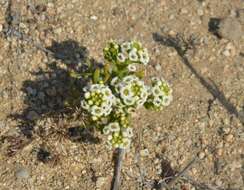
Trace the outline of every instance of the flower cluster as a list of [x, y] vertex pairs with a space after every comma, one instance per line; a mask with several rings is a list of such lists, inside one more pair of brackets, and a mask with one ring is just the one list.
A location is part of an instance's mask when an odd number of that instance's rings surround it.
[[171, 102], [173, 98], [172, 95], [172, 89], [171, 89], [169, 84], [163, 79], [153, 78], [152, 82], [152, 86], [150, 90], [150, 94], [147, 101], [147, 106], [149, 107], [157, 110], [161, 110], [164, 106], [168, 106]]
[[130, 75], [125, 77], [120, 82], [115, 85], [115, 88], [124, 104], [129, 107], [133, 107], [135, 108], [141, 106], [146, 102], [148, 94], [148, 89], [145, 85], [144, 82], [134, 75]]
[[81, 106], [91, 114], [93, 120], [97, 120], [99, 118], [104, 117], [110, 114], [112, 110], [112, 106], [113, 106], [115, 102], [115, 98], [111, 91], [109, 87], [104, 85], [105, 84], [94, 84], [87, 87], [86, 87], [82, 90], [84, 90], [84, 98], [81, 102]]
[[104, 48], [104, 55], [105, 59], [111, 62], [114, 62], [120, 65], [121, 66], [126, 66], [130, 72], [135, 72], [136, 70], [136, 64], [140, 64], [147, 65], [149, 62], [149, 55], [147, 49], [142, 47], [141, 43], [140, 43], [136, 41], [131, 41], [133, 42], [125, 42], [121, 44], [116, 43], [114, 42], [110, 42], [106, 48]]
[[103, 68], [98, 68], [94, 71], [92, 84], [84, 88], [84, 94], [81, 103], [82, 108], [90, 114], [93, 122], [103, 134], [107, 136], [107, 143], [110, 147], [123, 148], [129, 148], [133, 134], [130, 122], [131, 113], [135, 111], [137, 108], [142, 107], [158, 110], [165, 106], [168, 106], [172, 100], [172, 91], [169, 85], [165, 80], [154, 78], [152, 82], [151, 86], [147, 86], [143, 81], [136, 68], [136, 64], [148, 65], [149, 59], [147, 50], [138, 42], [133, 41], [131, 42], [126, 42], [122, 43], [110, 42], [104, 50], [104, 57], [106, 61]]
[[111, 122], [103, 128], [103, 134], [107, 135], [108, 140], [107, 143], [109, 147], [124, 148], [129, 148], [131, 142], [131, 138], [133, 135], [132, 128], [126, 127], [128, 128], [123, 127], [122, 128], [118, 122]]

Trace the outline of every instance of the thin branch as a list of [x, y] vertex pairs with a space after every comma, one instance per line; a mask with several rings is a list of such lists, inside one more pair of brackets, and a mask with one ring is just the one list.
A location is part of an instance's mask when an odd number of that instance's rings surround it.
[[169, 190], [171, 186], [172, 187], [178, 180], [178, 179], [182, 177], [193, 165], [194, 164], [200, 159], [196, 156], [191, 162], [190, 161], [184, 169], [183, 167], [183, 170], [177, 174], [172, 178], [168, 184], [164, 183], [161, 182], [159, 185], [159, 189], [162, 189], [163, 187]]
[[125, 149], [121, 148], [116, 149], [118, 150], [118, 155], [115, 166], [114, 176], [113, 180], [112, 189], [110, 190], [119, 190], [120, 184], [120, 179], [122, 166], [122, 162], [125, 154]]

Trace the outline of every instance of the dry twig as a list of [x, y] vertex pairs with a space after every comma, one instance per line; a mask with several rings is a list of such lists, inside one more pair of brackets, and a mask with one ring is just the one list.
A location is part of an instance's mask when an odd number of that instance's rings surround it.
[[125, 149], [121, 148], [119, 148], [117, 149], [118, 153], [118, 156], [116, 161], [114, 175], [113, 182], [111, 190], [119, 190], [120, 184], [120, 179], [121, 173], [122, 163], [125, 153]]

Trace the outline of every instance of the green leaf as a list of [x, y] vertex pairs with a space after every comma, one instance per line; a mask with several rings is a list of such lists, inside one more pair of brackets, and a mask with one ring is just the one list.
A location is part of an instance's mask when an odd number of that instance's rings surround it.
[[145, 71], [143, 70], [141, 70], [135, 73], [135, 75], [139, 78], [143, 78], [145, 75]]
[[70, 73], [69, 71], [70, 77], [75, 78], [77, 79], [82, 78], [82, 74], [80, 74], [74, 71], [70, 71]]
[[93, 77], [93, 81], [94, 83], [98, 83], [100, 79], [100, 70], [98, 67], [94, 72]]

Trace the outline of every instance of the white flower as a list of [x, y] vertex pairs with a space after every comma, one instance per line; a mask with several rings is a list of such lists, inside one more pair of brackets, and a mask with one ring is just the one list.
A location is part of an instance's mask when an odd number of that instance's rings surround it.
[[92, 116], [92, 120], [95, 121], [98, 119], [96, 116]]
[[160, 98], [156, 97], [153, 99], [153, 103], [156, 107], [160, 107], [161, 105], [162, 100]]
[[125, 55], [122, 53], [118, 53], [117, 58], [119, 62], [124, 62], [126, 59]]
[[118, 77], [114, 77], [111, 81], [110, 84], [113, 86], [115, 86], [117, 83], [119, 79]]
[[104, 114], [101, 108], [95, 105], [95, 107], [94, 105], [91, 109], [91, 114], [98, 117], [102, 116]]
[[131, 43], [129, 42], [125, 42], [121, 44], [121, 51], [124, 53], [131, 49]]
[[101, 118], [102, 116], [106, 116], [110, 114], [112, 110], [112, 107], [115, 103], [115, 97], [112, 93], [112, 92], [107, 85], [106, 87], [104, 84], [93, 84], [88, 87], [84, 87], [86, 88], [85, 99], [84, 98], [81, 102], [82, 109], [83, 108], [89, 112], [92, 116], [96, 116], [96, 118]]
[[137, 77], [133, 75], [129, 75], [123, 78], [123, 82], [129, 83], [130, 82], [138, 80], [137, 79]]
[[152, 93], [154, 96], [158, 96], [163, 94], [162, 90], [158, 87], [160, 86], [156, 86], [152, 88]]
[[149, 57], [148, 52], [144, 50], [145, 51], [140, 51], [138, 52], [140, 57], [140, 62], [145, 65], [147, 65], [149, 62]]
[[162, 102], [163, 106], [167, 106], [171, 103], [172, 99], [172, 96], [164, 96], [163, 101]]
[[120, 88], [120, 94], [122, 98], [128, 98], [132, 97], [133, 94], [132, 93], [130, 86], [124, 86]]
[[123, 137], [128, 137], [129, 138], [133, 137], [133, 132], [132, 128], [128, 127], [130, 128], [123, 128], [123, 129], [122, 133]]
[[121, 146], [121, 148], [128, 149], [130, 148], [131, 140], [129, 138], [125, 138], [124, 137], [123, 142]]
[[138, 58], [137, 51], [134, 47], [129, 53], [129, 57], [130, 61], [134, 61], [132, 62], [138, 61]]
[[139, 78], [134, 75], [129, 75], [122, 79], [123, 80], [119, 82], [117, 86], [118, 92], [125, 105], [130, 106], [140, 106], [144, 104], [146, 100], [148, 95], [147, 91], [148, 91], [147, 87], [144, 84], [144, 82], [139, 80]]
[[109, 126], [111, 131], [114, 132], [119, 132], [120, 131], [120, 127], [118, 122], [112, 122], [114, 123], [110, 123]]
[[152, 86], [150, 92], [150, 94], [147, 100], [148, 103], [152, 104], [152, 108], [153, 107], [157, 109], [161, 109], [164, 106], [168, 106], [171, 102], [173, 98], [172, 93], [172, 89], [171, 89], [169, 84], [162, 78], [161, 79], [157, 78], [153, 78], [152, 81]]
[[110, 126], [105, 126], [103, 129], [103, 133], [106, 135], [108, 135], [110, 132], [111, 131]]
[[135, 72], [136, 70], [136, 66], [134, 64], [130, 64], [129, 66], [128, 64], [128, 70], [131, 72]]
[[131, 98], [130, 98], [126, 97], [128, 98], [123, 98], [124, 103], [129, 106], [133, 105], [134, 103], [135, 105], [135, 100]]
[[89, 103], [88, 105], [85, 101], [81, 101], [81, 107], [84, 109], [88, 110], [90, 108]]

